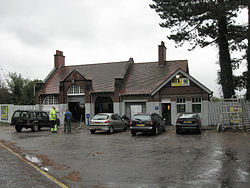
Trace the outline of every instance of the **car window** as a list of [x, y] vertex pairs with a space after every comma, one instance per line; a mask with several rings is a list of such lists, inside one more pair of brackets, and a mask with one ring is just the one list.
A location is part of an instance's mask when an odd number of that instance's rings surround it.
[[48, 117], [47, 113], [43, 112], [42, 113], [42, 117], [47, 118]]
[[105, 114], [98, 114], [94, 116], [93, 119], [94, 120], [107, 120], [109, 116]]
[[196, 114], [182, 114], [178, 117], [180, 118], [184, 118], [182, 119], [187, 118], [196, 118]]
[[21, 116], [21, 112], [20, 111], [16, 111], [13, 115], [13, 117], [17, 118]]
[[28, 117], [28, 111], [23, 111], [21, 114], [22, 117]]
[[151, 119], [150, 115], [134, 115], [132, 119], [133, 120], [147, 121], [150, 121]]
[[33, 112], [30, 112], [29, 115], [30, 118], [35, 118], [36, 116], [37, 115]]
[[117, 114], [114, 115], [114, 116], [116, 120], [122, 120], [120, 116]]
[[37, 117], [39, 118], [43, 117], [42, 116], [40, 112], [36, 112]]

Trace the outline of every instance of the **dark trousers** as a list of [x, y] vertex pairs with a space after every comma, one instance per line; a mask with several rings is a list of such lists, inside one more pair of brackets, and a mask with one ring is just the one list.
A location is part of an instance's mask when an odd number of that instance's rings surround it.
[[[65, 125], [66, 123], [66, 127], [64, 128], [66, 128], [68, 133], [71, 133], [71, 120], [66, 120]], [[65, 131], [66, 131], [66, 130], [65, 129]]]

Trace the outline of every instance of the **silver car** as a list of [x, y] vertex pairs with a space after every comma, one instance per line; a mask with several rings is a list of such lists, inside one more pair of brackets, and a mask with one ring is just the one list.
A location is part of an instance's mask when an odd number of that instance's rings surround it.
[[98, 130], [106, 131], [111, 134], [116, 131], [126, 131], [128, 127], [128, 125], [127, 121], [123, 120], [118, 114], [110, 113], [97, 113], [90, 121], [90, 125], [88, 125], [91, 134], [96, 134], [94, 133]]

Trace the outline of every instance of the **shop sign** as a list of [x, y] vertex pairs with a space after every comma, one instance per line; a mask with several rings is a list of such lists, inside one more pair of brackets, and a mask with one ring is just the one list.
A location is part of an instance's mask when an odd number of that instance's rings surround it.
[[173, 78], [171, 81], [171, 86], [174, 87], [186, 86], [190, 86], [190, 80], [187, 78]]
[[1, 106], [1, 120], [8, 120], [8, 106]]

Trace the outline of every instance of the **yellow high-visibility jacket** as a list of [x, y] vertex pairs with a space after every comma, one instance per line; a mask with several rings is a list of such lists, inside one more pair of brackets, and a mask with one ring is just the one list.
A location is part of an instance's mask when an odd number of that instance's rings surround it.
[[49, 120], [51, 121], [55, 121], [56, 119], [56, 113], [54, 109], [55, 108], [52, 108], [49, 114]]

